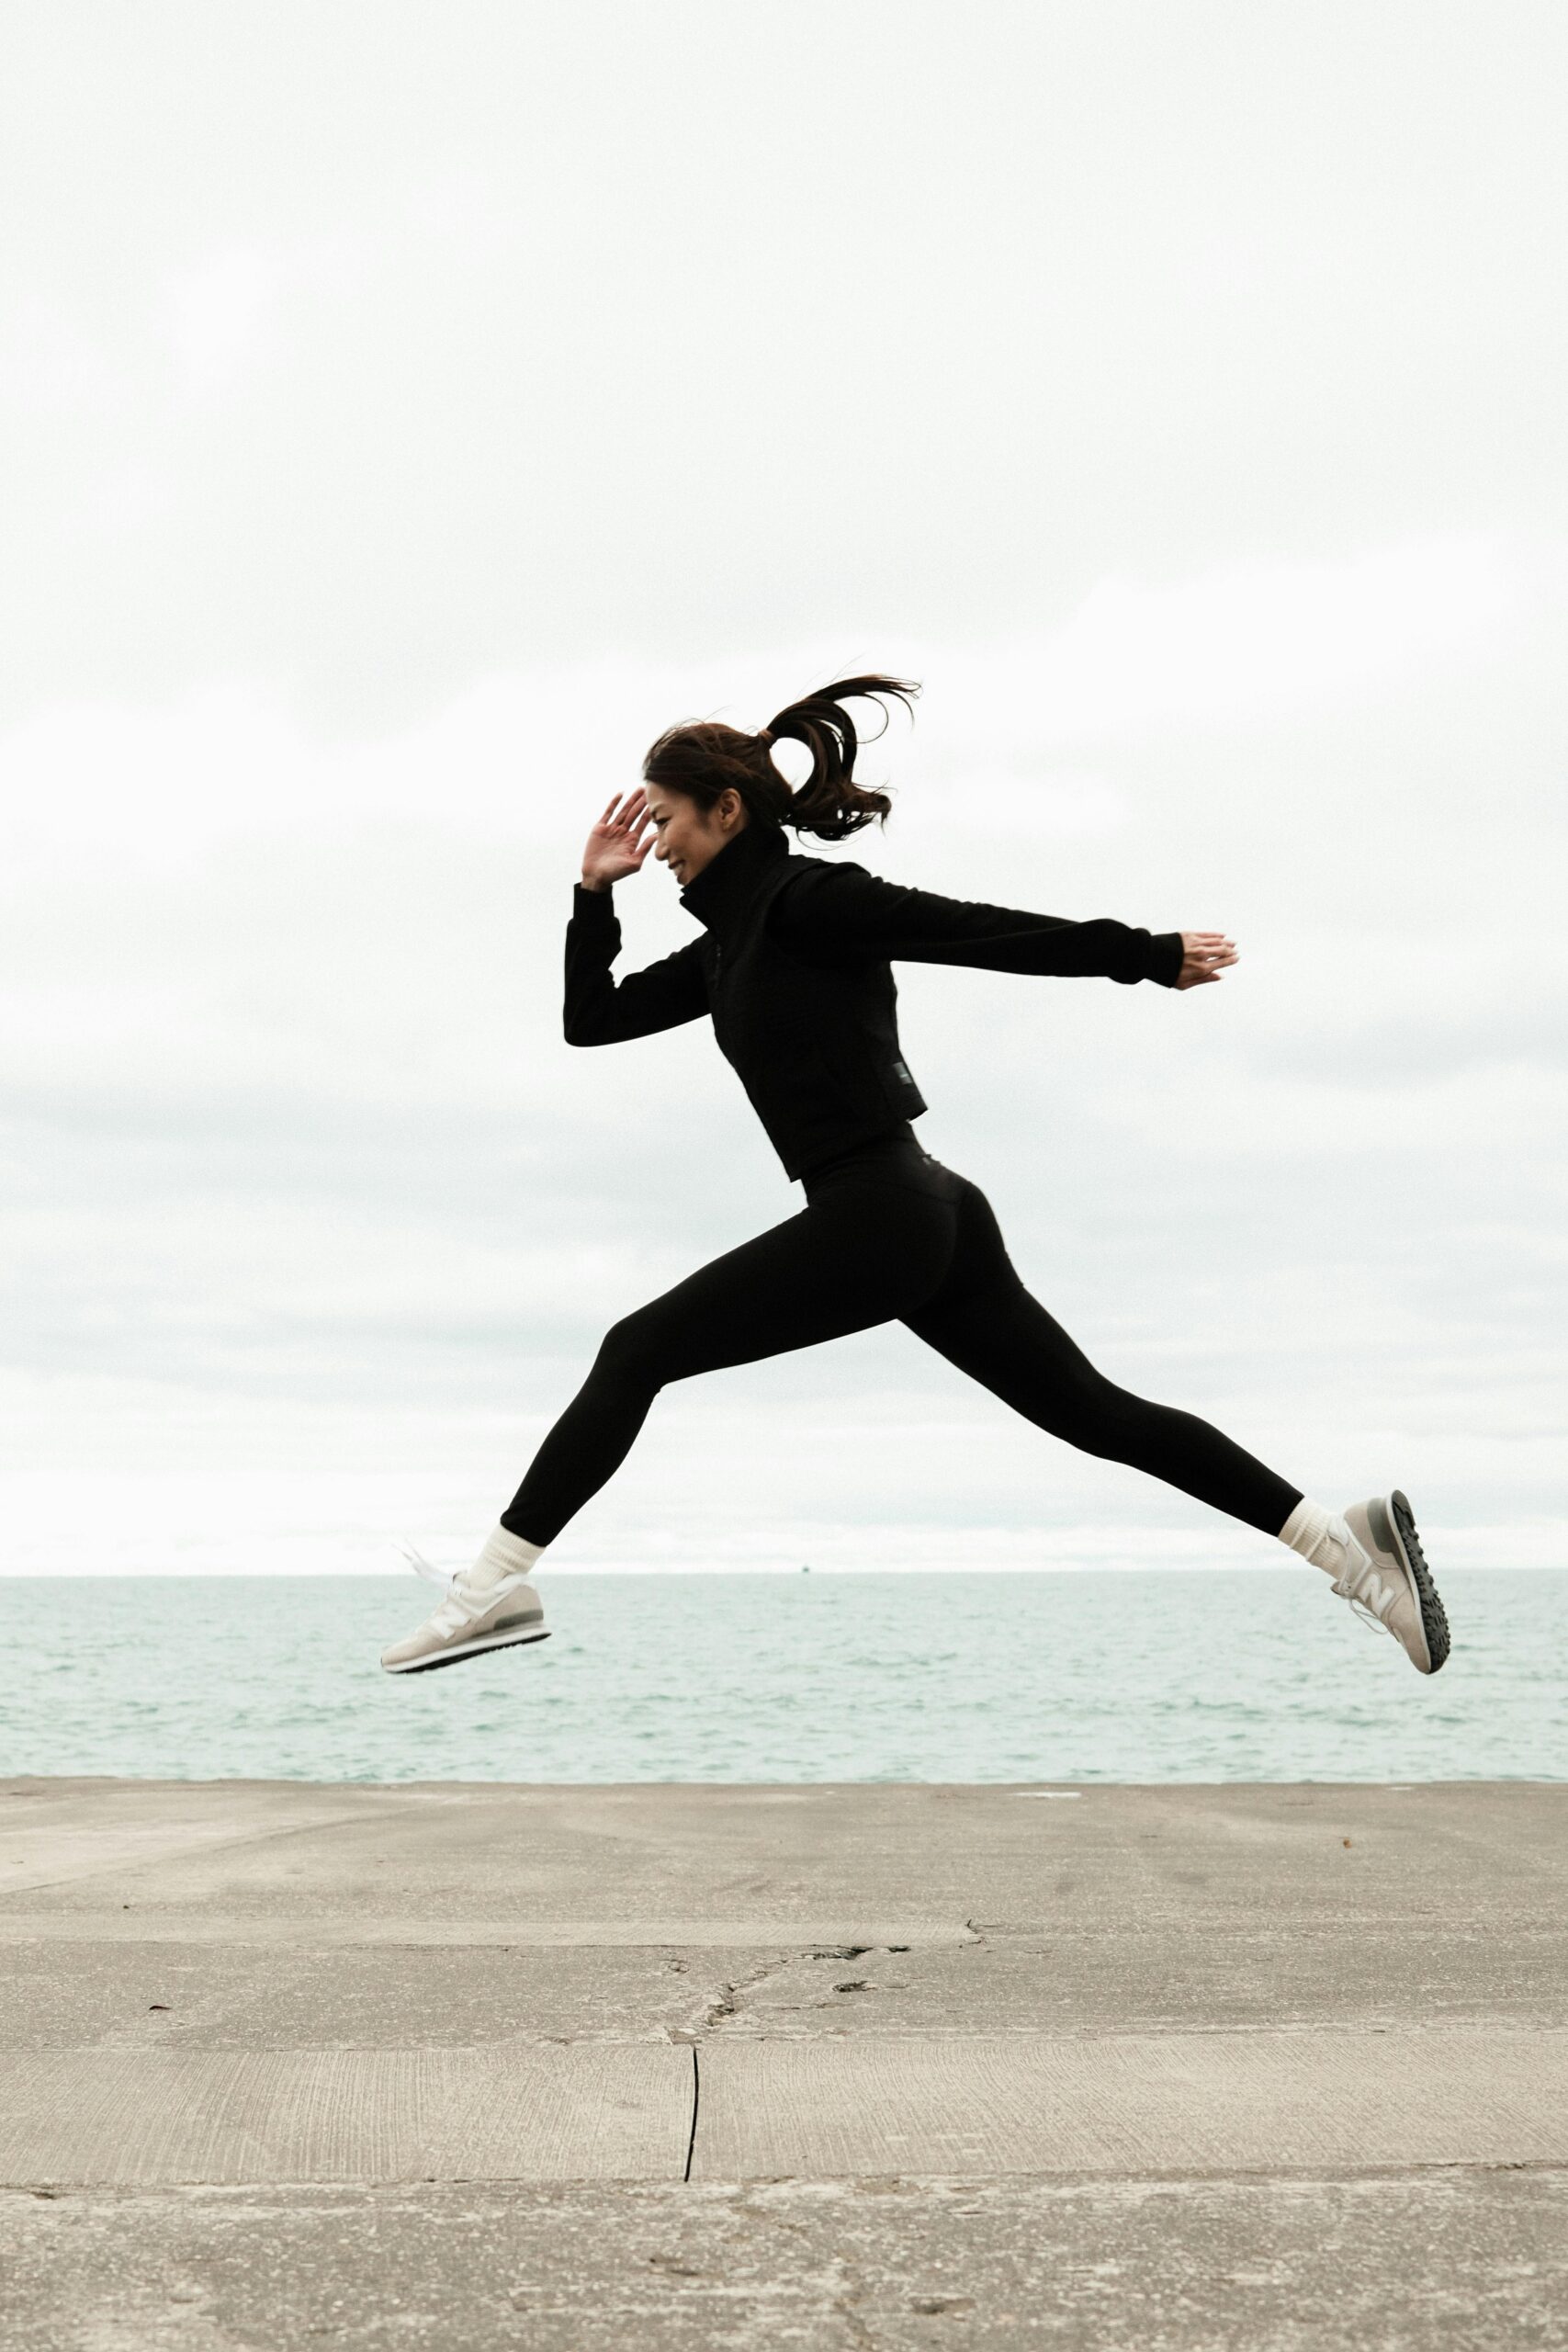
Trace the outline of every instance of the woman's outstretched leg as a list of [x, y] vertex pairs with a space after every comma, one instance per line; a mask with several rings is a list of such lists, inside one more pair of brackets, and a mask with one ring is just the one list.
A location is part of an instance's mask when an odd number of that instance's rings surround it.
[[676, 1379], [821, 1343], [896, 1318], [917, 1306], [941, 1281], [953, 1250], [956, 1216], [952, 1201], [902, 1185], [852, 1180], [826, 1190], [794, 1216], [713, 1261], [611, 1328], [580, 1391], [546, 1437], [516, 1494], [471, 1568], [454, 1579], [448, 1598], [424, 1625], [381, 1654], [389, 1672], [421, 1671], [510, 1643], [544, 1638], [543, 1611], [528, 1575], [546, 1547], [625, 1460], [660, 1388]]
[[1141, 1397], [1106, 1378], [1023, 1284], [1010, 1259], [991, 1205], [978, 1187], [964, 1182], [954, 1254], [941, 1288], [914, 1313], [902, 1318], [918, 1336], [1037, 1426], [1089, 1453], [1130, 1464], [1269, 1535], [1276, 1536], [1302, 1498], [1300, 1491], [1199, 1416]]
[[1030, 1420], [1081, 1450], [1137, 1467], [1283, 1543], [1334, 1580], [1332, 1589], [1361, 1615], [1395, 1636], [1418, 1671], [1430, 1674], [1443, 1665], [1450, 1645], [1446, 1616], [1427, 1566], [1407, 1499], [1398, 1488], [1336, 1513], [1313, 1501], [1212, 1425], [1192, 1414], [1138, 1396], [1105, 1378], [1047, 1311], [1027, 1292], [1010, 1261], [992, 1208], [978, 1188], [964, 1180], [953, 1261], [939, 1289], [904, 1321], [918, 1336]]

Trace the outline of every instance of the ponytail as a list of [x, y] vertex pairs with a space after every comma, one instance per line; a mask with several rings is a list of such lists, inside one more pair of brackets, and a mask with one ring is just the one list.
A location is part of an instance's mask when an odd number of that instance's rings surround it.
[[[739, 793], [750, 820], [812, 833], [824, 840], [840, 840], [877, 820], [885, 823], [893, 805], [886, 793], [856, 786], [852, 774], [860, 741], [856, 727], [842, 704], [851, 698], [897, 699], [908, 709], [920, 688], [916, 683], [875, 674], [837, 681], [783, 708], [760, 732], [751, 735], [716, 721], [686, 721], [667, 729], [649, 749], [642, 764], [645, 782], [660, 784], [709, 808], [729, 786]], [[784, 740], [798, 741], [811, 753], [812, 774], [793, 792], [772, 758], [774, 744]]]
[[797, 741], [812, 753], [810, 777], [790, 796], [790, 813], [785, 820], [798, 831], [810, 831], [824, 839], [840, 839], [877, 819], [885, 822], [892, 805], [887, 794], [856, 786], [852, 777], [860, 741], [854, 722], [842, 706], [847, 698], [898, 699], [909, 710], [919, 688], [917, 683], [874, 674], [838, 681], [787, 707], [772, 719], [761, 734], [769, 750], [779, 740]]

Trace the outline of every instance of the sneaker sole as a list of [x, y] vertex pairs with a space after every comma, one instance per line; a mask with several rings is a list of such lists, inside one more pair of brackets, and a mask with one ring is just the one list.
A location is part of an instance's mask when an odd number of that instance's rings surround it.
[[550, 1637], [550, 1629], [541, 1628], [525, 1632], [513, 1632], [468, 1642], [430, 1656], [383, 1668], [388, 1673], [403, 1674], [427, 1671], [461, 1662], [466, 1658], [504, 1647], [536, 1643]]
[[1393, 1550], [1404, 1566], [1416, 1597], [1430, 1660], [1429, 1672], [1438, 1671], [1450, 1655], [1450, 1636], [1445, 1611], [1424, 1557], [1411, 1508], [1404, 1492], [1395, 1488], [1390, 1495], [1388, 1519]]

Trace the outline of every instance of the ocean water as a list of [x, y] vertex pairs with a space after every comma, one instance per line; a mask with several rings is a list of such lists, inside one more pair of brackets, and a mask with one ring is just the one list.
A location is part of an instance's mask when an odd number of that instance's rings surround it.
[[378, 1649], [427, 1615], [437, 1593], [408, 1577], [0, 1579], [11, 1669], [0, 1704], [0, 1773], [321, 1780], [1134, 1781], [1568, 1778], [1568, 1734], [1558, 1632], [1568, 1594], [1568, 1571], [1466, 1571], [1443, 1577], [1454, 1651], [1437, 1678], [1419, 1677], [1390, 1637], [1363, 1626], [1314, 1570], [1270, 1569], [1059, 1573], [540, 1576], [551, 1639], [416, 1678], [383, 1674]]

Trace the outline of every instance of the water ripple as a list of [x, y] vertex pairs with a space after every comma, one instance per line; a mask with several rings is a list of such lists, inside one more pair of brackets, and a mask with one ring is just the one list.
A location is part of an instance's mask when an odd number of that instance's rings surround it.
[[451, 1778], [518, 1781], [1224, 1781], [1568, 1778], [1568, 1736], [1558, 1674], [1540, 1650], [1540, 1623], [1560, 1621], [1568, 1571], [1460, 1571], [1443, 1578], [1456, 1646], [1438, 1685], [1416, 1675], [1391, 1641], [1372, 1641], [1310, 1571], [1137, 1573], [540, 1577], [556, 1638], [425, 1678], [389, 1678], [378, 1669], [378, 1649], [410, 1620], [407, 1579], [211, 1579], [192, 1610], [192, 1579], [0, 1580], [13, 1653], [28, 1666], [0, 1703], [0, 1771], [189, 1778], [243, 1776], [388, 1781]]

